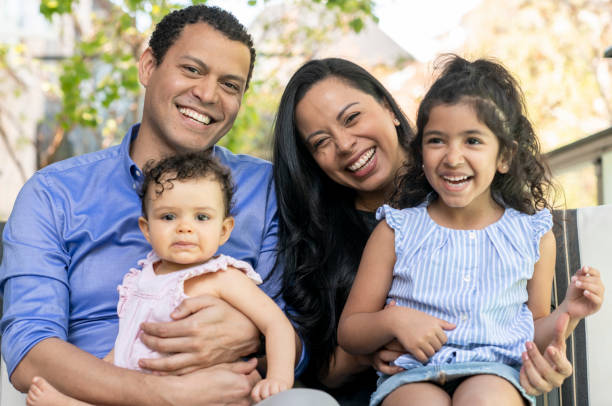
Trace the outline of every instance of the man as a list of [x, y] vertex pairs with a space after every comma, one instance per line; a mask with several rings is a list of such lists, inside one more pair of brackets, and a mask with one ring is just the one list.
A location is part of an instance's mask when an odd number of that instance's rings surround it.
[[[0, 271], [0, 288], [3, 294], [2, 349], [12, 384], [26, 392], [34, 376], [42, 376], [64, 394], [97, 404], [157, 405], [248, 404], [248, 393], [258, 377], [254, 360], [235, 362], [260, 348], [259, 333], [249, 319], [222, 301], [208, 296], [185, 300], [173, 315], [175, 322], [143, 325], [142, 341], [157, 352], [174, 354], [160, 359], [141, 360], [141, 368], [180, 376], [162, 376], [121, 369], [100, 360], [113, 346], [117, 330], [117, 289], [124, 274], [151, 250], [136, 225], [140, 210], [138, 191], [145, 163], [171, 154], [207, 149], [231, 169], [236, 186], [235, 205], [236, 228], [220, 252], [248, 261], [266, 280], [276, 259], [276, 206], [270, 163], [251, 157], [234, 154], [214, 144], [232, 128], [251, 75], [256, 55], [249, 34], [232, 15], [216, 7], [194, 6], [168, 14], [157, 26], [139, 62], [139, 78], [146, 90], [141, 124], [131, 127], [121, 145], [54, 164], [36, 173], [21, 190], [4, 232], [4, 256]], [[262, 288], [270, 295], [278, 291], [278, 278], [272, 277]]]

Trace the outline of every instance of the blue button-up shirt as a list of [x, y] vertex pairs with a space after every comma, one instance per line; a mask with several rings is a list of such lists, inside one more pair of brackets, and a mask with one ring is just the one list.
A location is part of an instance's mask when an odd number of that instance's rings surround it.
[[[3, 233], [4, 254], [0, 270], [0, 289], [4, 303], [1, 325], [2, 335], [2, 353], [7, 364], [9, 375], [32, 347], [43, 339], [57, 337], [99, 357], [103, 357], [112, 349], [118, 329], [117, 304], [118, 297], [117, 288], [126, 272], [151, 249], [138, 227], [141, 205], [138, 192], [143, 180], [142, 172], [129, 156], [130, 144], [138, 134], [139, 125], [134, 125], [120, 145], [53, 164], [37, 172], [20, 191]], [[277, 231], [276, 201], [270, 163], [247, 155], [236, 155], [221, 147], [214, 146], [213, 154], [231, 170], [236, 187], [233, 213], [237, 226], [219, 252], [249, 262], [265, 281], [261, 288], [269, 295], [276, 293], [279, 286], [279, 277], [266, 278], [273, 267], [276, 257]]]

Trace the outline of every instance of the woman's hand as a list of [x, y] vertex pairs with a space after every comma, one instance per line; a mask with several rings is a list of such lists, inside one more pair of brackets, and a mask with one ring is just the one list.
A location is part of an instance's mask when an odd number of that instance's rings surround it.
[[142, 323], [141, 341], [148, 347], [161, 353], [169, 353], [173, 355], [155, 359], [143, 359], [139, 361], [139, 367], [163, 374], [182, 375], [203, 368], [225, 362], [232, 362], [241, 357], [254, 353], [260, 344], [259, 337], [259, 332], [250, 319], [221, 299], [207, 295], [186, 298], [170, 316], [176, 321], [164, 323]]
[[392, 375], [405, 370], [398, 366], [392, 365], [392, 362], [400, 356], [408, 352], [397, 340], [393, 340], [383, 348], [373, 354], [372, 353], [371, 362], [373, 368], [382, 373], [388, 375]]
[[569, 313], [570, 317], [575, 320], [579, 320], [595, 313], [600, 309], [603, 302], [605, 289], [598, 270], [584, 265], [572, 278], [567, 290], [565, 298], [561, 306], [565, 312]]
[[523, 365], [520, 371], [520, 383], [528, 394], [536, 396], [548, 392], [557, 387], [561, 386], [565, 379], [572, 374], [573, 369], [571, 364], [568, 360], [566, 354], [565, 334], [570, 318], [569, 314], [563, 313], [557, 320], [555, 327], [555, 336], [542, 355], [535, 344], [531, 342], [526, 343], [527, 350], [522, 355]]

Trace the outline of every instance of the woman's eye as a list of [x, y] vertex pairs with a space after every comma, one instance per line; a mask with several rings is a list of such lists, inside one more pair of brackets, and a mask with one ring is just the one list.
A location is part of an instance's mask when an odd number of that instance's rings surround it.
[[345, 121], [345, 125], [346, 123], [347, 125], [353, 122], [360, 114], [359, 112], [356, 112], [349, 115], [348, 116]]
[[177, 217], [174, 214], [170, 213], [162, 215], [162, 220], [169, 221], [173, 220]]
[[203, 214], [198, 214], [196, 217], [197, 220], [200, 221], [206, 221], [210, 218], [207, 215]]
[[315, 150], [319, 148], [324, 146], [327, 142], [329, 138], [330, 137], [323, 137], [314, 141], [312, 145], [313, 145], [313, 149]]

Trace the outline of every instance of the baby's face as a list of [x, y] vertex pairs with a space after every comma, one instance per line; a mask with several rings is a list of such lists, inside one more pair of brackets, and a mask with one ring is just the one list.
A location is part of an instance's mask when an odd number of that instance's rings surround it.
[[155, 188], [151, 187], [148, 192], [148, 220], [141, 218], [140, 223], [142, 231], [159, 257], [167, 263], [166, 271], [181, 269], [187, 265], [201, 263], [212, 257], [220, 246], [228, 239], [233, 227], [233, 218], [225, 216], [225, 208], [222, 189], [218, 182], [205, 178], [183, 181], [173, 181], [173, 187], [164, 189], [163, 193], [159, 196], [155, 196]]

